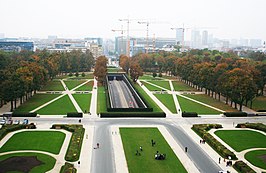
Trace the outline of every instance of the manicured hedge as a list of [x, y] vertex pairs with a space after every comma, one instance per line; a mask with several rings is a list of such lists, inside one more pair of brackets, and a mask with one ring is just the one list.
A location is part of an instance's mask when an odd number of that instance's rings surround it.
[[60, 170], [60, 173], [76, 173], [77, 171], [73, 164], [66, 162], [65, 161], [65, 165], [62, 166]]
[[195, 112], [182, 112], [182, 117], [198, 117], [198, 114]]
[[247, 117], [248, 114], [245, 112], [224, 112], [224, 115], [227, 117]]
[[73, 162], [79, 160], [81, 148], [82, 147], [82, 143], [84, 136], [85, 130], [82, 125], [78, 125], [60, 124], [54, 124], [53, 126], [52, 124], [52, 129], [60, 129], [58, 128], [64, 129], [68, 131], [72, 132], [71, 140], [70, 141], [67, 152], [65, 158], [66, 162], [67, 161]]
[[252, 169], [247, 165], [247, 164], [242, 161], [236, 161], [234, 165], [232, 166], [240, 173], [257, 173]]
[[246, 123], [242, 124], [237, 124], [237, 126], [235, 127], [240, 128], [249, 128], [259, 130], [265, 132], [266, 132], [266, 125], [265, 125], [261, 123]]
[[29, 112], [25, 113], [14, 113], [13, 112], [12, 117], [36, 117], [37, 115], [37, 113], [35, 112]]
[[141, 117], [152, 118], [156, 117], [159, 118], [157, 117], [165, 118], [166, 116], [167, 115], [163, 112], [105, 112], [100, 114], [101, 118], [109, 118], [126, 117]]
[[228, 149], [223, 145], [216, 139], [210, 134], [209, 135], [208, 131], [213, 128], [217, 129], [222, 128], [222, 125], [218, 124], [196, 124], [192, 126], [192, 129], [201, 137], [218, 153], [224, 158], [228, 158], [229, 155], [233, 160], [236, 160], [237, 158], [235, 154]]
[[75, 112], [69, 112], [71, 113], [67, 113], [67, 117], [76, 117], [80, 118], [83, 117], [83, 113]]
[[25, 129], [29, 126], [28, 125], [24, 125], [20, 124], [18, 125], [3, 125], [1, 129], [0, 130], [0, 140], [1, 140], [10, 132], [16, 131], [18, 130]]

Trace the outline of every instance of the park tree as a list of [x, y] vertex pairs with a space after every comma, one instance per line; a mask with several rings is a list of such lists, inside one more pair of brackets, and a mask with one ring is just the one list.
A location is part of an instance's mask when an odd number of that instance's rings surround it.
[[125, 55], [120, 55], [119, 60], [119, 64], [122, 69], [128, 74], [129, 71], [128, 71], [130, 67], [130, 61], [129, 57], [128, 57]]
[[108, 61], [106, 57], [104, 56], [99, 56], [96, 61], [96, 63], [94, 69], [94, 76], [96, 76], [96, 78], [99, 82], [99, 83], [103, 85], [106, 77], [107, 71], [107, 63]]
[[143, 72], [139, 64], [137, 63], [139, 62], [132, 62], [130, 65], [130, 72], [131, 80], [132, 78], [133, 82], [136, 82], [137, 81], [139, 77], [143, 75]]

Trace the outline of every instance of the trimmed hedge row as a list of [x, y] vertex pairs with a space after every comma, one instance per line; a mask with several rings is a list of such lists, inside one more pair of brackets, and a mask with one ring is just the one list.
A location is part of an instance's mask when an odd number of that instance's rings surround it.
[[54, 124], [53, 126], [52, 124], [52, 129], [64, 129], [70, 132], [72, 132], [71, 140], [70, 141], [67, 152], [65, 158], [66, 162], [67, 161], [73, 162], [79, 160], [82, 143], [84, 136], [85, 130], [82, 125], [78, 125], [60, 124]]
[[2, 140], [8, 133], [19, 130], [24, 129], [25, 129], [29, 126], [20, 124], [18, 125], [3, 125], [1, 129], [0, 130], [0, 140]]
[[209, 135], [208, 131], [213, 128], [217, 129], [222, 128], [222, 125], [218, 124], [197, 124], [192, 126], [192, 129], [203, 139], [218, 153], [224, 158], [228, 158], [229, 156], [234, 160], [238, 159], [237, 158], [235, 154], [228, 149], [223, 145], [216, 139], [210, 134]]
[[265, 125], [262, 123], [245, 123], [241, 124], [237, 124], [236, 128], [249, 128], [259, 130], [265, 132], [266, 132], [266, 125]]
[[60, 173], [76, 173], [77, 171], [77, 170], [74, 166], [73, 164], [66, 162], [65, 161], [65, 165], [62, 166], [60, 170]]
[[67, 117], [75, 117], [79, 118], [83, 117], [83, 113], [75, 112], [69, 112], [68, 114], [67, 112]]
[[152, 118], [156, 117], [159, 118], [157, 117], [165, 118], [166, 116], [167, 115], [163, 112], [105, 112], [100, 114], [101, 118], [108, 118], [125, 117], [141, 117]]
[[182, 117], [198, 117], [198, 114], [195, 112], [182, 112]]
[[28, 112], [26, 113], [12, 113], [12, 117], [36, 117], [37, 115], [37, 113], [35, 112]]
[[234, 169], [235, 169], [240, 173], [257, 173], [252, 169], [247, 165], [247, 164], [242, 161], [236, 161], [234, 165], [233, 164]]
[[246, 117], [249, 115], [245, 112], [224, 112], [224, 115], [227, 117]]

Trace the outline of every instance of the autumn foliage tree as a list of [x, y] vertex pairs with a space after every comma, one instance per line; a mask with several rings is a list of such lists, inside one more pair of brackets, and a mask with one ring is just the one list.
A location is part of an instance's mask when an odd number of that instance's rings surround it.
[[130, 66], [130, 61], [129, 57], [128, 57], [125, 55], [120, 55], [119, 62], [120, 67], [128, 74]]
[[135, 82], [136, 82], [140, 76], [144, 75], [143, 74], [142, 68], [140, 67], [139, 63], [135, 62], [132, 62], [130, 65], [130, 76], [134, 83]]
[[96, 76], [96, 78], [100, 84], [104, 84], [105, 78], [106, 78], [107, 68], [107, 63], [108, 61], [106, 57], [105, 56], [101, 56], [97, 58], [96, 63], [94, 69], [94, 76]]

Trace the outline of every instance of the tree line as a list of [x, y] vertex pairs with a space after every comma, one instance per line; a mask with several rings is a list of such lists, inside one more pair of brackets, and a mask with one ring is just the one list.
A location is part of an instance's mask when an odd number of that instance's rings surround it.
[[0, 108], [5, 103], [11, 101], [11, 112], [16, 106], [16, 102], [19, 98], [21, 104], [30, 97], [31, 97], [33, 93], [40, 89], [50, 80], [54, 79], [58, 75], [71, 72], [90, 71], [94, 63], [94, 58], [91, 53], [88, 51], [84, 53], [80, 51], [75, 51], [64, 53], [50, 53], [45, 50], [33, 52], [32, 51], [8, 52], [0, 51]]
[[[235, 109], [239, 103], [241, 111], [243, 104], [247, 105], [249, 101], [252, 108], [252, 102], [256, 96], [263, 95], [263, 90], [266, 83], [266, 65], [265, 61], [260, 61], [256, 58], [252, 57], [246, 58], [241, 58], [233, 52], [220, 52], [216, 50], [212, 51], [208, 50], [199, 50], [195, 49], [185, 53], [171, 52], [163, 52], [146, 54], [142, 53], [135, 55], [131, 59], [123, 55], [120, 58], [120, 65], [127, 73], [130, 68], [130, 65], [134, 62], [138, 63], [143, 71], [162, 74], [161, 73], [178, 77], [186, 83], [200, 90], [205, 89], [205, 93], [220, 100], [220, 96], [225, 96], [227, 104], [231, 100], [231, 107], [234, 103]], [[253, 55], [260, 55], [260, 53], [254, 53]]]

